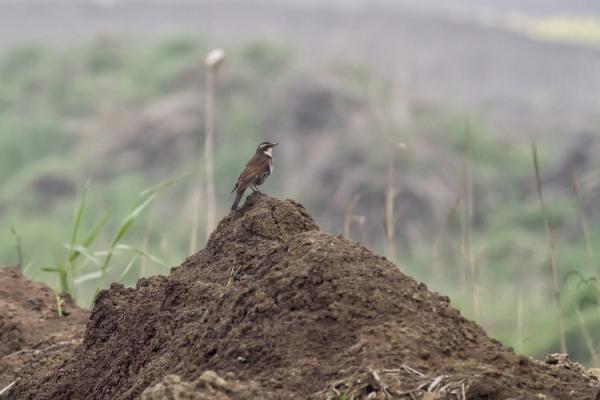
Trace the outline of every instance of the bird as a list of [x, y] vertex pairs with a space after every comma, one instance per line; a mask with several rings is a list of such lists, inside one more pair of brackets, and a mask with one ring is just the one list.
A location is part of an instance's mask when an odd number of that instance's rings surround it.
[[255, 192], [262, 193], [257, 187], [262, 184], [273, 171], [272, 150], [279, 143], [263, 142], [258, 145], [258, 146], [254, 155], [248, 162], [239, 177], [231, 193], [236, 192], [236, 197], [230, 210], [236, 210], [245, 190], [249, 187]]

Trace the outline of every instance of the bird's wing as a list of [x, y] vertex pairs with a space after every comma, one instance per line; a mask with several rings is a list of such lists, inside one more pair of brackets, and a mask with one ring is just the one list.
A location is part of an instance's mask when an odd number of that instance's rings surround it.
[[245, 168], [240, 175], [237, 182], [235, 189], [239, 191], [240, 190], [245, 189], [250, 185], [264, 172], [269, 169], [269, 159], [257, 154], [250, 159]]

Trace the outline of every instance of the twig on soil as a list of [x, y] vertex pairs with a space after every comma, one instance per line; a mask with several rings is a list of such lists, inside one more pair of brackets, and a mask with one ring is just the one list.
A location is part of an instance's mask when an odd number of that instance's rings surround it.
[[231, 286], [238, 271], [240, 267], [232, 266], [229, 275], [228, 280], [226, 285], [227, 287]]
[[9, 358], [20, 354], [27, 353], [33, 353], [34, 356], [38, 355], [38, 354], [46, 352], [53, 349], [54, 348], [70, 344], [75, 344], [81, 342], [81, 340], [74, 340], [70, 341], [66, 341], [58, 342], [52, 345], [42, 349], [24, 349], [7, 355], [2, 357], [2, 359], [3, 359]]
[[433, 380], [427, 388], [427, 392], [432, 392], [440, 383], [445, 377], [448, 377], [445, 375], [441, 375], [439, 376]]
[[8, 393], [9, 390], [17, 383], [18, 379], [16, 379], [8, 385], [2, 389], [0, 391], [0, 396], [1, 396]]
[[401, 367], [401, 369], [406, 370], [404, 371], [410, 372], [412, 373], [420, 376], [423, 377], [426, 375], [404, 364]]
[[[422, 394], [423, 392], [440, 394], [445, 395], [455, 395], [457, 400], [466, 400], [466, 387], [468, 387], [468, 380], [462, 380], [450, 379], [453, 377], [449, 375], [441, 375], [434, 378], [429, 378], [415, 388], [411, 390], [400, 392], [396, 391], [395, 393], [399, 396], [410, 396], [412, 400], [418, 398], [415, 396]], [[447, 380], [445, 384], [441, 384], [446, 380]]]
[[393, 399], [392, 395], [391, 395], [387, 389], [386, 385], [382, 382], [378, 372], [375, 370], [371, 370], [371, 375], [376, 385], [373, 385], [375, 388], [380, 390], [385, 394], [386, 398], [390, 398]]

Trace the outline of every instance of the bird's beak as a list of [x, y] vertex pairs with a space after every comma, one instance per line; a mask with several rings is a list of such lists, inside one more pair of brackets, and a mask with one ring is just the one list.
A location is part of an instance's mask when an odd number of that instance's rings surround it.
[[272, 143], [272, 147], [274, 147], [278, 145], [278, 143], [274, 143], [273, 145]]

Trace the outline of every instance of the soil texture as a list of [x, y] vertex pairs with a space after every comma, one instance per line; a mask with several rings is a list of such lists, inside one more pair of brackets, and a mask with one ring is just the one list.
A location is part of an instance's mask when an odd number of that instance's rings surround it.
[[58, 315], [56, 297], [52, 289], [40, 283], [33, 282], [25, 278], [18, 267], [0, 268], [0, 390], [8, 385], [24, 374], [32, 367], [69, 356], [82, 341], [86, 322], [90, 313], [77, 307], [70, 298], [65, 296], [61, 297], [63, 317]]
[[139, 280], [135, 289], [116, 284], [98, 294], [82, 342], [68, 358], [36, 374], [25, 375], [12, 390], [14, 398], [48, 400], [87, 399], [303, 399], [594, 399], [600, 386], [597, 378], [573, 367], [571, 362], [545, 364], [516, 354], [487, 335], [483, 329], [450, 306], [448, 298], [428, 290], [426, 286], [403, 274], [396, 266], [356, 242], [321, 232], [305, 208], [290, 199], [284, 201], [253, 193], [243, 207], [224, 218], [208, 240], [206, 248], [190, 257], [168, 275]]

